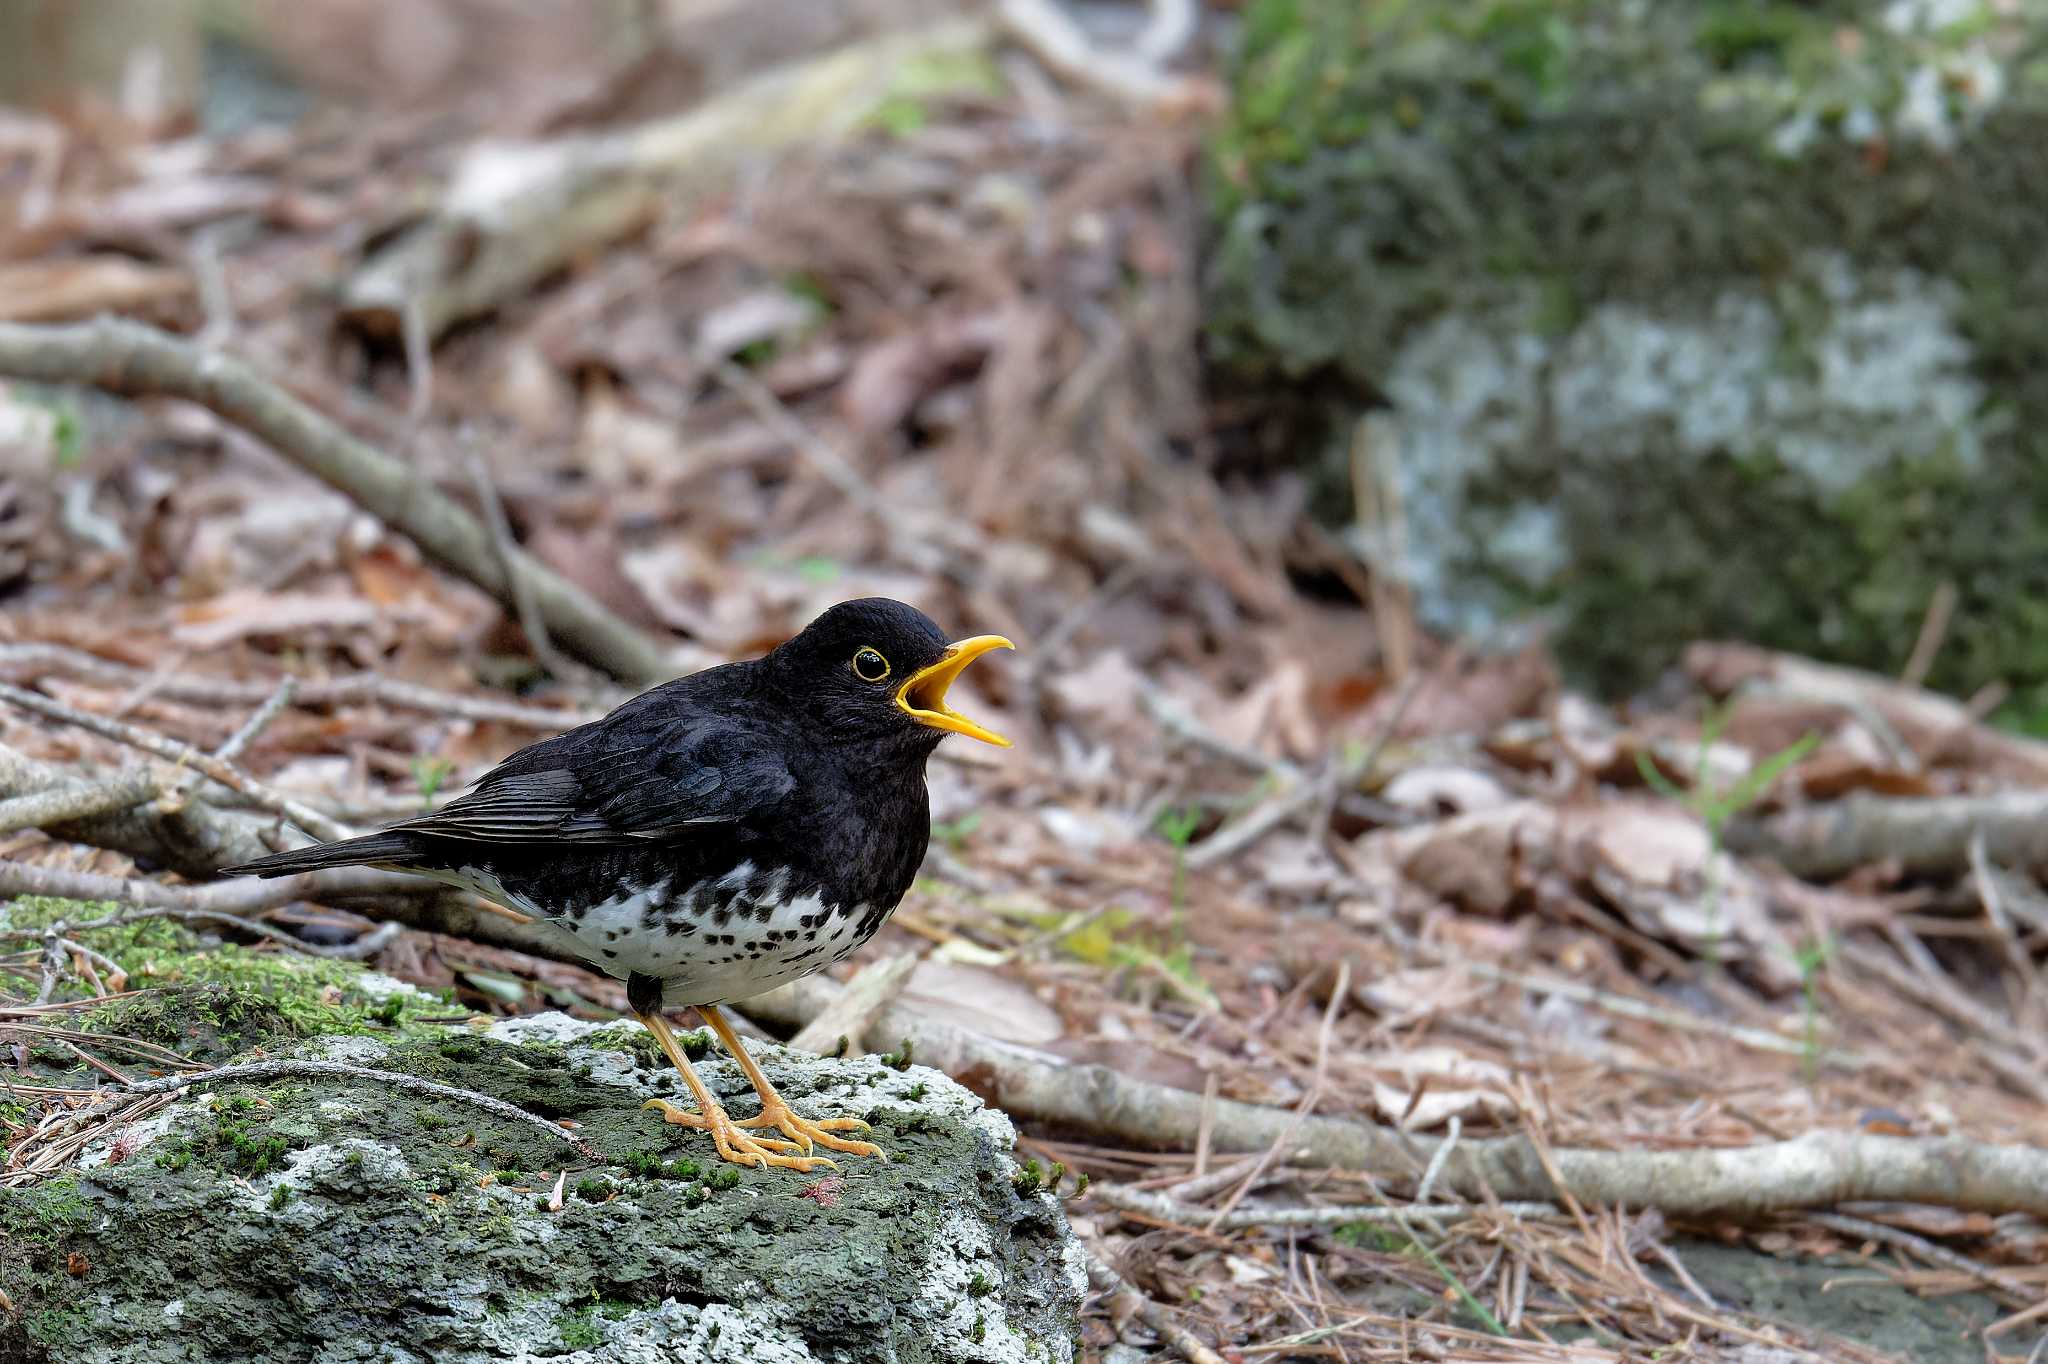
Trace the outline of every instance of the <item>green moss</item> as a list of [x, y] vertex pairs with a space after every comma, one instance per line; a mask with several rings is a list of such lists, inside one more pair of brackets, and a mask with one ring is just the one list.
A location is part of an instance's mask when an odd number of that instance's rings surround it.
[[637, 1177], [652, 1180], [696, 1180], [702, 1169], [694, 1159], [685, 1156], [668, 1161], [660, 1153], [644, 1150], [637, 1150], [627, 1154], [621, 1162], [622, 1166]]
[[[2007, 719], [2048, 729], [2048, 570], [2030, 550], [2048, 531], [2048, 272], [2048, 200], [2025, 192], [2048, 121], [2048, 62], [2009, 67], [2002, 102], [1955, 120], [1952, 149], [1893, 133], [1910, 74], [1957, 52], [1988, 24], [2022, 28], [2034, 12], [1997, 20], [1992, 9], [1940, 34], [1898, 34], [1854, 3], [1747, 0], [1619, 7], [1582, 0], [1506, 0], [1451, 7], [1414, 0], [1252, 0], [1231, 69], [1236, 98], [1212, 143], [1207, 176], [1214, 221], [1206, 272], [1208, 347], [1221, 390], [1255, 405], [1237, 457], [1311, 469], [1326, 518], [1350, 521], [1349, 451], [1359, 413], [1388, 403], [1399, 360], [1423, 329], [1446, 317], [1563, 347], [1589, 317], [1631, 311], [1660, 322], [1708, 317], [1737, 290], [1766, 299], [1783, 328], [1787, 384], [1805, 384], [1811, 330], [1833, 314], [1801, 275], [1818, 253], [1843, 258], [1863, 280], [1920, 279], [1954, 285], [1953, 323], [1987, 403], [1965, 418], [1983, 446], [1973, 465], [1939, 448], [1913, 449], [1842, 490], [1815, 482], [1794, 450], [1765, 437], [1699, 454], [1652, 432], [1636, 449], [1586, 452], [1538, 431], [1472, 479], [1464, 507], [1556, 509], [1561, 568], [1533, 581], [1483, 534], [1443, 550], [1442, 620], [1475, 605], [1487, 619], [1539, 612], [1577, 679], [1620, 691], [1657, 672], [1684, 640], [1734, 636], [1893, 672], [1907, 659], [1936, 587], [1951, 582], [1960, 598], [1930, 682], [1961, 694], [1998, 680], [2014, 687]], [[1853, 140], [1851, 111], [1875, 121], [1877, 139]]]
[[596, 1324], [597, 1306], [591, 1305], [562, 1318], [558, 1328], [561, 1344], [569, 1350], [591, 1349], [603, 1343], [604, 1336]]
[[90, 1319], [84, 1309], [77, 1307], [45, 1308], [28, 1313], [24, 1320], [25, 1329], [28, 1336], [43, 1347], [53, 1350], [65, 1350], [78, 1344], [84, 1337]]

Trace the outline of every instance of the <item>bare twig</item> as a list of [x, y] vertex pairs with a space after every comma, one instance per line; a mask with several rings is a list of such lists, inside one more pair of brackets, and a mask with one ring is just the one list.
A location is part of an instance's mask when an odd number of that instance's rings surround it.
[[216, 760], [226, 762], [235, 760], [291, 703], [296, 691], [297, 683], [295, 678], [287, 677], [280, 681], [272, 692], [242, 726], [214, 751], [213, 756]]
[[2008, 963], [2012, 967], [2021, 991], [2021, 1012], [2031, 1009], [2040, 979], [2031, 959], [2021, 946], [2010, 915], [2005, 906], [1996, 875], [1990, 863], [1983, 836], [1981, 830], [1972, 837], [1968, 850], [1971, 869], [1981, 905]]
[[1847, 1235], [1881, 1243], [1903, 1250], [1933, 1264], [1957, 1271], [2017, 1302], [2009, 1305], [2026, 1305], [2039, 1299], [2040, 1291], [1996, 1269], [1986, 1266], [1904, 1230], [1860, 1217], [1825, 1212], [1804, 1214], [1804, 1220]]
[[270, 938], [307, 955], [352, 959], [380, 950], [390, 939], [381, 929], [351, 943], [333, 948], [310, 944], [248, 916], [301, 900], [356, 899], [367, 896], [394, 897], [375, 909], [394, 933], [399, 925], [459, 935], [474, 941], [528, 952], [547, 951], [547, 940], [477, 909], [458, 915], [450, 903], [464, 898], [406, 875], [364, 867], [336, 868], [268, 880], [248, 876], [194, 887], [174, 886], [144, 878], [123, 878], [0, 860], [0, 897], [31, 895], [145, 906], [143, 910], [70, 924], [67, 931], [79, 932], [157, 917], [226, 924], [257, 936]]
[[[1541, 977], [1473, 959], [1451, 960], [1431, 957], [1447, 965], [1537, 994], [1564, 998], [1620, 1015], [1680, 1030], [1723, 1037], [1749, 1048], [1786, 1055], [1805, 1056], [1810, 1048], [1804, 1040], [1777, 1035], [1766, 1030], [1707, 1017], [1599, 989], [1578, 982]], [[1879, 1064], [1878, 1059], [1853, 1052], [1830, 1050], [1820, 1054], [1819, 1061], [1849, 1069], [1865, 1069]]]
[[566, 1143], [590, 1160], [601, 1161], [605, 1158], [596, 1149], [557, 1124], [495, 1097], [403, 1073], [371, 1069], [337, 1062], [297, 1060], [268, 1060], [223, 1066], [211, 1070], [174, 1075], [135, 1083], [118, 1092], [124, 1096], [140, 1097], [174, 1092], [193, 1085], [263, 1081], [291, 1077], [321, 1077], [382, 1085], [409, 1092], [466, 1104], [507, 1120], [521, 1122]]
[[1334, 802], [1338, 794], [1356, 784], [1370, 772], [1398, 728], [1420, 686], [1421, 674], [1410, 677], [1373, 741], [1358, 757], [1342, 760], [1215, 833], [1187, 851], [1186, 865], [1195, 870], [1229, 857], [1290, 820]]
[[[600, 717], [600, 712], [545, 708], [492, 697], [462, 695], [395, 680], [373, 673], [321, 680], [295, 679], [297, 705], [324, 705], [354, 702], [374, 702], [400, 708], [544, 731], [560, 730]], [[150, 679], [157, 694], [173, 700], [211, 704], [259, 705], [275, 692], [275, 684], [173, 674], [150, 674], [74, 649], [49, 644], [0, 642], [0, 668], [19, 669], [30, 676], [51, 670], [99, 685], [133, 688]]]
[[502, 566], [515, 604], [516, 617], [537, 659], [554, 677], [568, 679], [579, 675], [556, 650], [523, 566], [530, 561], [519, 552], [510, 522], [481, 452], [471, 449], [466, 461], [490, 535], [494, 552]]
[[[1335, 981], [1325, 1008], [1318, 1033], [1315, 1067], [1311, 1082], [1295, 1110], [1296, 1122], [1309, 1116], [1321, 1099], [1327, 1074], [1329, 1047], [1335, 1022], [1349, 993], [1350, 963], [1344, 959], [1338, 963]], [[1293, 1135], [1296, 1126], [1289, 1126], [1276, 1136], [1244, 1179], [1210, 1218], [1211, 1230], [1230, 1213]]]
[[1922, 686], [1945, 639], [1959, 595], [1953, 581], [1946, 579], [1938, 583], [1931, 597], [1918, 634], [1905, 667], [1901, 670], [1900, 681], [1904, 687], [1917, 689]]
[[1225, 1364], [1222, 1356], [1195, 1337], [1171, 1315], [1168, 1310], [1137, 1290], [1091, 1252], [1088, 1257], [1090, 1279], [1097, 1291], [1129, 1302], [1137, 1315], [1191, 1364]]
[[[128, 320], [104, 318], [83, 325], [41, 326], [0, 323], [0, 373], [43, 382], [85, 384], [127, 396], [175, 396], [201, 404], [266, 441], [282, 455], [339, 490], [413, 540], [436, 562], [510, 604], [511, 585], [483, 525], [407, 466], [354, 437], [240, 361]], [[616, 676], [644, 683], [674, 675], [664, 647], [609, 611], [578, 586], [522, 556], [543, 617], [565, 646]]]
[[1086, 1196], [1120, 1209], [1136, 1212], [1191, 1229], [1225, 1231], [1263, 1227], [1326, 1227], [1358, 1222], [1397, 1223], [1409, 1218], [1426, 1218], [1445, 1224], [1491, 1215], [1511, 1218], [1553, 1220], [1567, 1216], [1557, 1205], [1544, 1202], [1510, 1202], [1495, 1204], [1385, 1204], [1279, 1208], [1247, 1207], [1218, 1216], [1210, 1210], [1175, 1198], [1100, 1181], [1091, 1183]]
[[0, 699], [18, 707], [81, 728], [192, 769], [251, 800], [260, 807], [287, 818], [324, 841], [351, 837], [355, 831], [243, 774], [239, 769], [188, 744], [173, 740], [140, 727], [71, 707], [35, 692], [0, 683]]

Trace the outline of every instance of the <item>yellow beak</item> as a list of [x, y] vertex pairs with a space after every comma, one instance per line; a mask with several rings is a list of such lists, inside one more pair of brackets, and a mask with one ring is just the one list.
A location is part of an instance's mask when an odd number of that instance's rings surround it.
[[995, 635], [981, 635], [950, 644], [939, 661], [917, 672], [900, 686], [895, 696], [898, 706], [920, 723], [942, 730], [967, 736], [1001, 747], [1012, 746], [1008, 739], [975, 723], [949, 708], [944, 702], [948, 688], [964, 669], [978, 657], [995, 649], [1010, 649], [1015, 647], [1009, 639]]

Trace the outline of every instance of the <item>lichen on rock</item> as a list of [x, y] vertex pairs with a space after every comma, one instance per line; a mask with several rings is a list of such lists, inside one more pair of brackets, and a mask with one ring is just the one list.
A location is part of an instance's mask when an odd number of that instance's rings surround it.
[[[1019, 1181], [1010, 1122], [938, 1072], [757, 1048], [764, 1070], [804, 1113], [863, 1117], [890, 1159], [845, 1158], [836, 1173], [743, 1169], [716, 1161], [705, 1134], [666, 1123], [640, 1101], [678, 1092], [676, 1076], [631, 1023], [592, 1023], [555, 1015], [454, 1026], [422, 1024], [407, 1002], [394, 1027], [377, 1023], [359, 982], [325, 981], [309, 1002], [365, 1014], [338, 1013], [336, 1034], [293, 1024], [260, 1033], [260, 1053], [402, 1072], [492, 1095], [564, 1124], [605, 1158], [593, 1163], [539, 1129], [469, 1105], [327, 1076], [193, 1088], [160, 1113], [104, 1127], [64, 1174], [0, 1191], [0, 1283], [15, 1311], [0, 1314], [0, 1364], [257, 1360], [339, 1364], [769, 1360], [1061, 1361], [1069, 1359], [1086, 1273], [1056, 1196]], [[101, 1020], [157, 1019], [166, 1035], [204, 1042], [208, 1061], [248, 1058], [213, 1046], [222, 1036], [216, 1000], [184, 987], [214, 950], [172, 937], [156, 947], [183, 964], [158, 1013]], [[698, 1064], [705, 1081], [742, 1115], [754, 1105], [739, 1069], [716, 1052]], [[242, 981], [238, 1018], [267, 998], [273, 1020], [300, 1015], [310, 1000], [268, 994]], [[181, 1002], [209, 1011], [190, 1028], [174, 1021]], [[347, 964], [318, 963], [317, 974], [363, 974]]]
[[1207, 271], [1211, 352], [1223, 377], [1270, 401], [1272, 454], [1317, 471], [1332, 517], [1349, 518], [1349, 460], [1363, 447], [1389, 470], [1405, 522], [1399, 564], [1435, 625], [1484, 632], [1517, 619], [1550, 619], [1568, 667], [1608, 687], [1639, 683], [1689, 638], [1731, 634], [1890, 670], [1905, 661], [1939, 584], [1957, 589], [1957, 611], [1931, 680], [1950, 689], [2016, 683], [2016, 720], [2048, 718], [2048, 658], [2038, 557], [2022, 549], [2048, 531], [2048, 258], [2048, 201], [2026, 189], [2048, 114], [2048, 68], [2026, 43], [2048, 16], [2045, 0], [1904, 0], [1878, 5], [1721, 0], [1690, 6], [1511, 0], [1468, 6], [1255, 0], [1236, 62], [1237, 105], [1215, 141], [1211, 179], [1215, 226]]

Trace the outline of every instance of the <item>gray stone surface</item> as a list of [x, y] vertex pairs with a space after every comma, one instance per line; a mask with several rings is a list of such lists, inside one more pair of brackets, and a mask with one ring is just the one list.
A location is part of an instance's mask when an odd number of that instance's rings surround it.
[[1576, 678], [1617, 691], [1647, 681], [1691, 639], [1733, 636], [1893, 672], [1908, 658], [1938, 588], [1953, 588], [1956, 608], [1930, 681], [1962, 693], [1998, 680], [2014, 688], [2006, 720], [2048, 729], [2048, 584], [2037, 550], [2048, 530], [2048, 256], [2048, 199], [2031, 191], [2048, 114], [2048, 67], [2038, 48], [2048, 0], [1706, 0], [1690, 5], [1494, 0], [1469, 5], [1253, 0], [1235, 76], [1238, 98], [1216, 141], [1207, 303], [1212, 357], [1273, 420], [1245, 427], [1264, 455], [1311, 471], [1331, 519], [1352, 517], [1353, 460], [1364, 451], [1402, 514], [1350, 530], [1365, 556], [1406, 578], [1430, 624], [1495, 639], [1542, 621]]
[[[69, 1177], [0, 1194], [0, 1279], [20, 1310], [0, 1322], [0, 1359], [149, 1364], [256, 1359], [311, 1364], [464, 1364], [549, 1360], [573, 1364], [684, 1364], [691, 1361], [1064, 1361], [1072, 1358], [1076, 1314], [1087, 1283], [1080, 1251], [1053, 1196], [1018, 1190], [1010, 1122], [936, 1071], [891, 1069], [875, 1059], [823, 1060], [760, 1046], [763, 1068], [804, 1113], [865, 1117], [891, 1160], [845, 1159], [835, 1172], [741, 1171], [714, 1163], [706, 1135], [667, 1125], [638, 1102], [678, 1088], [637, 1025], [600, 1027], [553, 1015], [435, 1038], [334, 1037], [302, 1045], [297, 1053], [428, 1075], [578, 1123], [577, 1132], [617, 1163], [594, 1165], [524, 1125], [374, 1085], [312, 1080], [204, 1091], [127, 1130], [118, 1161], [104, 1137]], [[713, 1056], [699, 1070], [741, 1115], [754, 1106], [736, 1066]], [[564, 1207], [543, 1206], [567, 1160]]]

